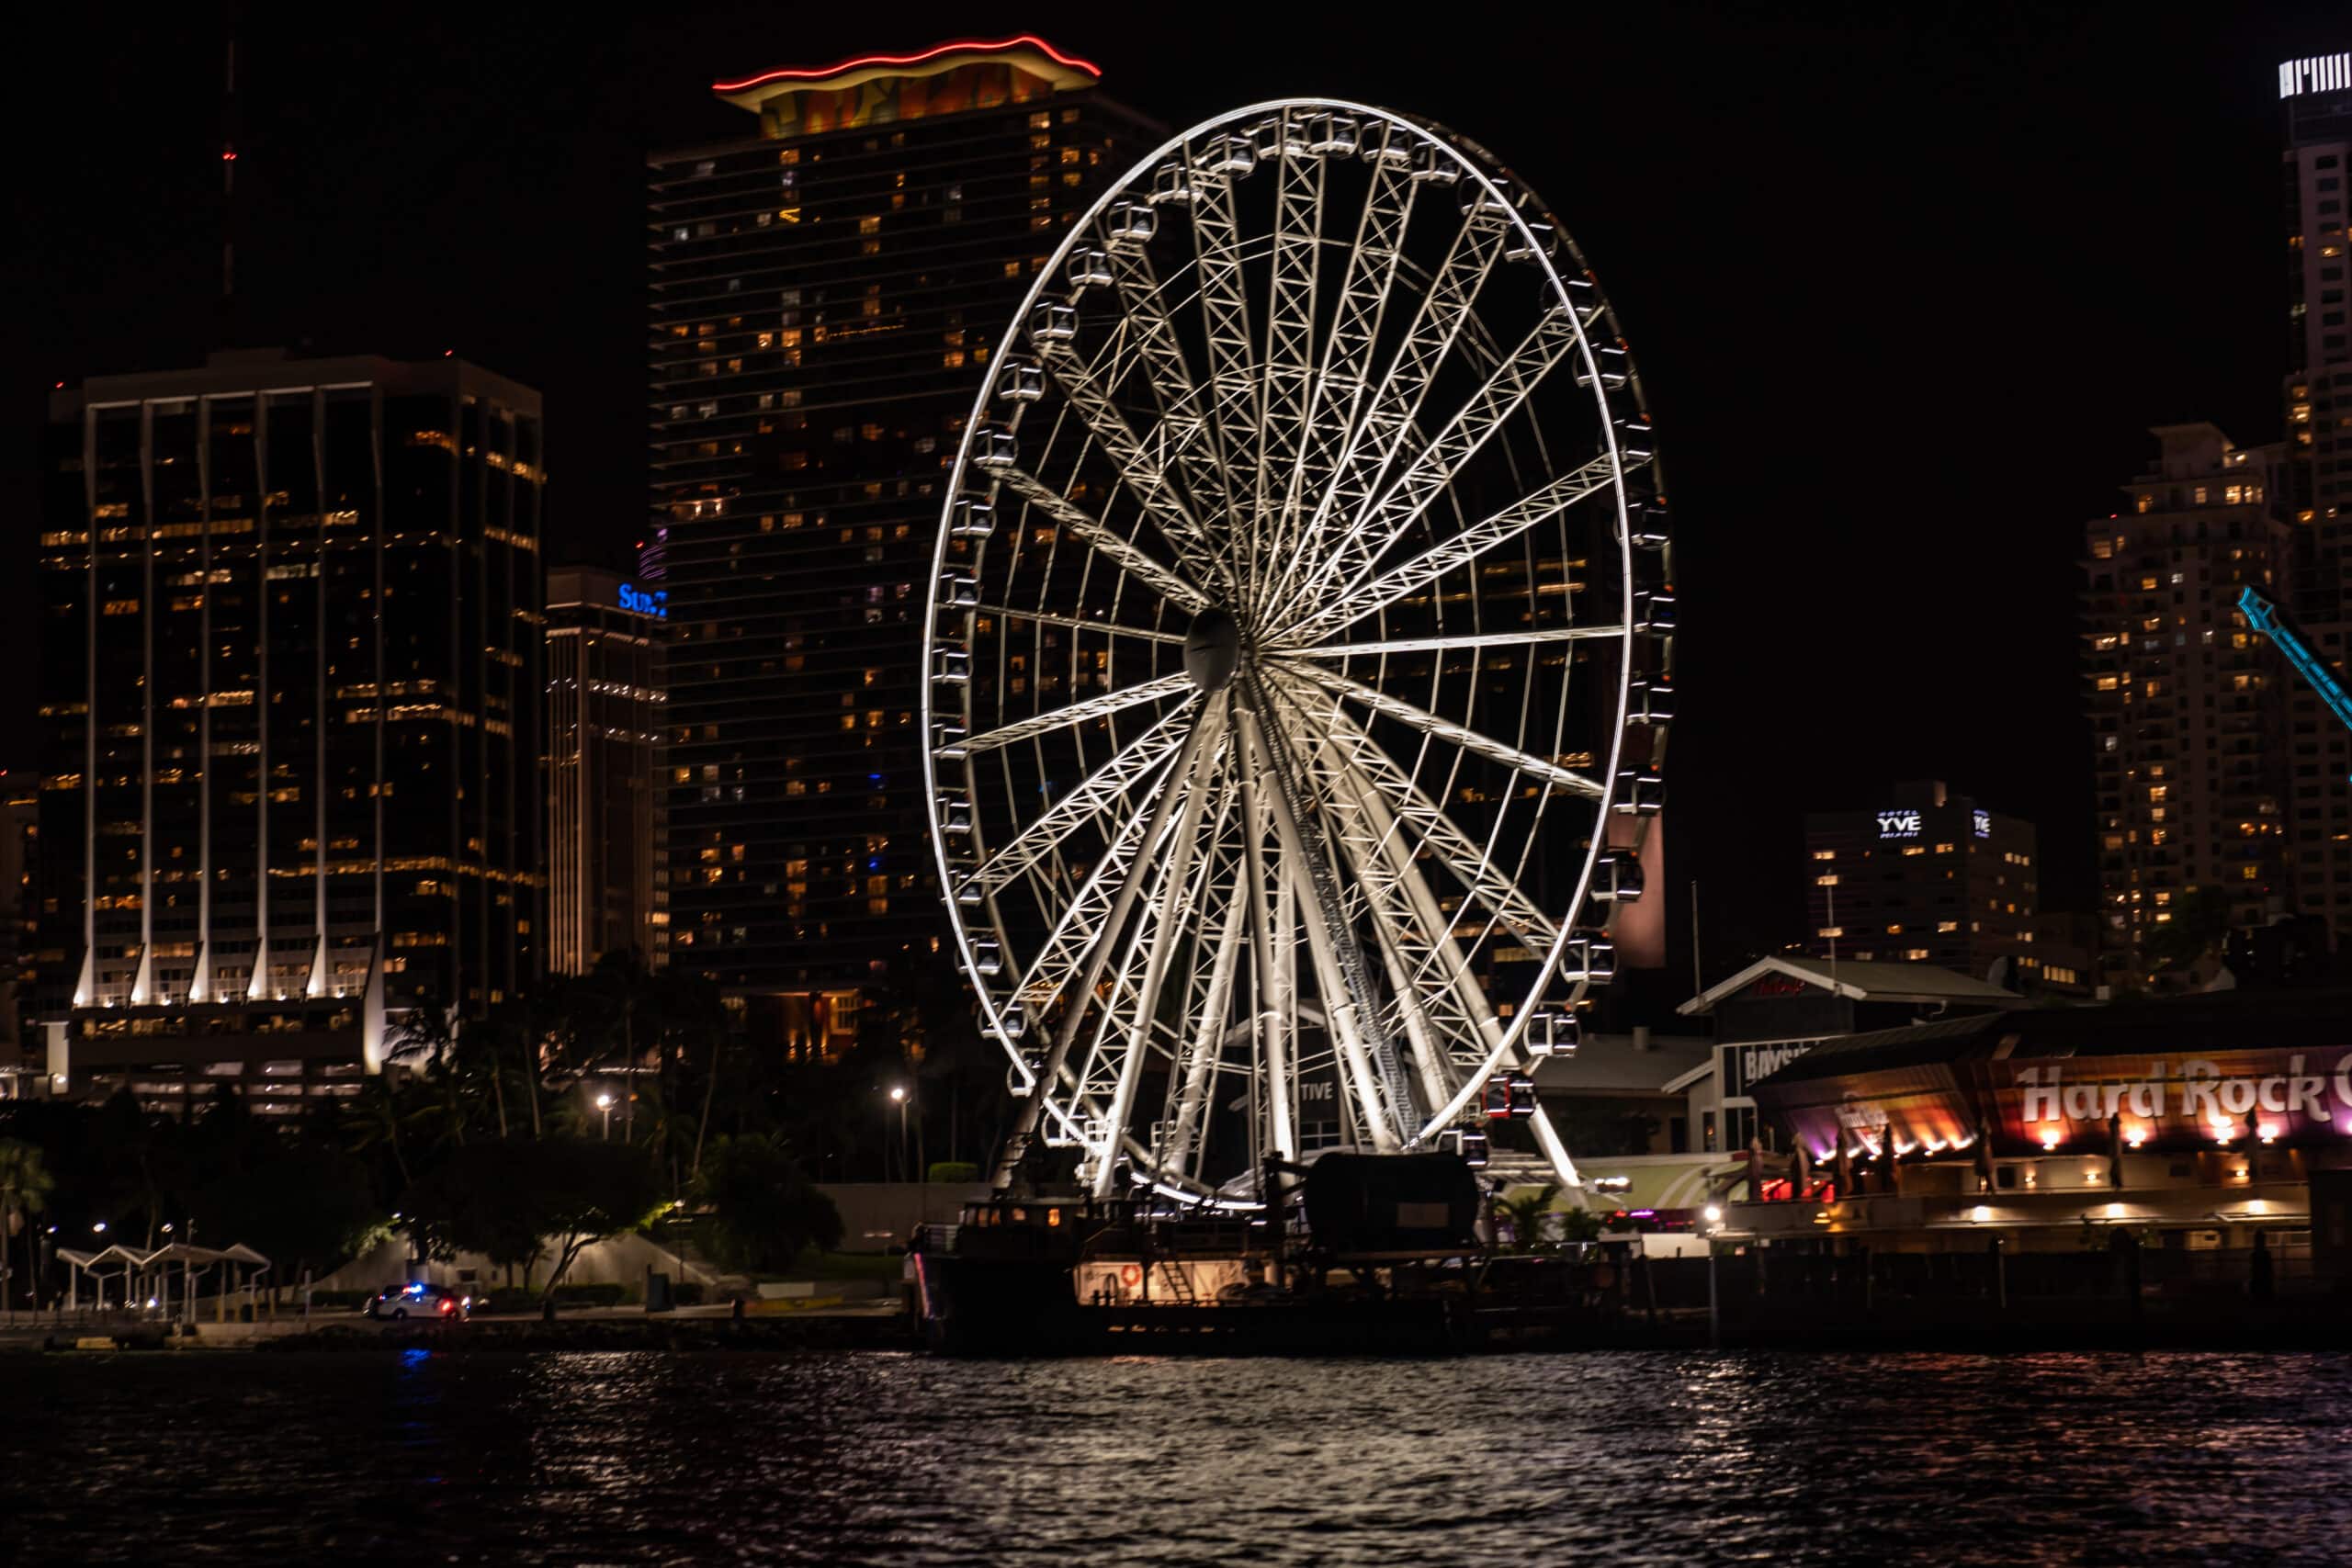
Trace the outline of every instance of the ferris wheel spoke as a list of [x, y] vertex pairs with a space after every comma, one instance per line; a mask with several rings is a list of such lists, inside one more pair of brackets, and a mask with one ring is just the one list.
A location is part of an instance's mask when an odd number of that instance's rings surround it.
[[1190, 367], [1182, 343], [1169, 317], [1150, 255], [1143, 246], [1103, 233], [1107, 263], [1119, 299], [1124, 327], [1128, 328], [1159, 416], [1156, 437], [1163, 453], [1170, 454], [1195, 515], [1227, 515], [1227, 472], [1205, 397]]
[[1378, 1024], [1375, 998], [1352, 937], [1342, 919], [1337, 876], [1319, 835], [1311, 844], [1307, 835], [1321, 825], [1299, 808], [1308, 798], [1285, 755], [1287, 747], [1271, 716], [1263, 720], [1247, 705], [1241, 707], [1247, 765], [1274, 782], [1274, 789], [1259, 791], [1270, 813], [1284, 861], [1304, 870], [1312, 884], [1312, 896], [1296, 900], [1328, 1024], [1339, 1045], [1351, 1093], [1376, 1151], [1393, 1152], [1411, 1131], [1409, 1124], [1417, 1113], [1391, 1043], [1372, 1033]]
[[1329, 636], [1405, 600], [1430, 591], [1443, 577], [1595, 494], [1614, 494], [1618, 469], [1606, 456], [1555, 479], [1357, 588], [1328, 598], [1319, 607], [1311, 607], [1275, 640], [1300, 641]]
[[985, 895], [1007, 885], [1057, 851], [1071, 833], [1087, 822], [1100, 820], [1140, 784], [1147, 784], [1166, 769], [1170, 758], [1182, 744], [1193, 711], [1190, 705], [1176, 709], [1102, 765], [989, 855], [965, 883]]
[[1621, 624], [1596, 624], [1584, 626], [1530, 627], [1513, 631], [1381, 639], [1360, 643], [1339, 642], [1275, 650], [1283, 660], [1370, 658], [1423, 652], [1442, 652], [1499, 647], [1515, 647], [1570, 641], [1623, 637], [1628, 628]]
[[1329, 585], [1335, 601], [1347, 600], [1492, 436], [1522, 407], [1543, 379], [1577, 342], [1574, 314], [1561, 305], [1550, 310], [1497, 366], [1473, 395], [1437, 431], [1369, 506], [1333, 535], [1330, 550], [1294, 599], [1313, 600], [1319, 587]]
[[1025, 717], [974, 736], [961, 743], [967, 754], [976, 755], [1059, 729], [1098, 719], [1139, 705], [1188, 694], [1195, 690], [1189, 677], [1181, 671], [1137, 685], [1105, 694], [1029, 717]]
[[1279, 552], [1266, 547], [1279, 539], [1281, 516], [1305, 446], [1315, 380], [1315, 335], [1326, 164], [1304, 146], [1304, 130], [1286, 108], [1275, 128], [1276, 170], [1275, 212], [1262, 356], [1264, 370], [1252, 513], [1246, 536], [1253, 543], [1249, 557], [1247, 591], [1254, 604], [1262, 576], [1279, 561]]
[[1125, 572], [1195, 615], [1209, 602], [1201, 588], [1161, 563], [1149, 553], [1027, 471], [1014, 467], [995, 470], [998, 480]]
[[1004, 604], [981, 604], [970, 606], [974, 614], [983, 616], [994, 616], [1085, 632], [1095, 632], [1159, 643], [1181, 646], [1186, 639], [1182, 634], [1137, 627], [1125, 624], [1018, 608]]
[[1442, 363], [1471, 316], [1473, 301], [1502, 253], [1508, 228], [1485, 221], [1464, 221], [1380, 381], [1351, 429], [1331, 483], [1324, 490], [1285, 587], [1308, 580], [1356, 523], [1357, 516], [1380, 488], [1411, 436], [1419, 410]]
[[1451, 1097], [1450, 1055], [1443, 1043], [1451, 1031], [1423, 991], [1418, 961], [1425, 958], [1435, 937], [1416, 929], [1416, 917], [1401, 897], [1399, 885], [1360, 803], [1327, 794], [1323, 805], [1331, 837], [1354, 873], [1349, 881], [1367, 917], [1389, 983], [1390, 1009], [1406, 1039], [1408, 1057], [1420, 1083], [1423, 1104], [1438, 1104]]
[[[1107, 1117], [1113, 1136], [1124, 1134], [1133, 1114], [1159, 996], [1179, 940], [1195, 925], [1189, 918], [1200, 908], [1203, 882], [1215, 859], [1214, 853], [1201, 857], [1200, 876], [1194, 877], [1193, 865], [1203, 819], [1210, 801], [1215, 762], [1195, 772], [1187, 791], [1169, 861], [1159, 878], [1159, 897], [1140, 979], [1133, 998], [1133, 1012]], [[1114, 1162], [1108, 1142], [1096, 1161], [1095, 1194], [1108, 1197], [1114, 1190]], [[1221, 804], [1217, 820], [1221, 832], [1223, 812]]]
[[1482, 846], [1422, 792], [1395, 759], [1338, 705], [1338, 698], [1325, 695], [1325, 706], [1303, 714], [1301, 729], [1321, 738], [1323, 752], [1379, 800], [1383, 810], [1409, 828], [1435, 863], [1445, 869], [1472, 901], [1491, 911], [1505, 928], [1532, 948], [1548, 949], [1559, 935], [1558, 926], [1525, 896], [1513, 877], [1496, 868], [1491, 846]]
[[1311, 391], [1287, 491], [1276, 519], [1276, 581], [1285, 580], [1301, 552], [1309, 504], [1329, 483], [1369, 385], [1369, 367], [1403, 251], [1403, 238], [1420, 184], [1408, 176], [1407, 158], [1391, 155], [1391, 129], [1382, 126], [1378, 148], [1371, 149], [1371, 181], [1340, 282], [1319, 373], [1311, 378]]
[[1041, 343], [1035, 345], [1046, 370], [1091, 434], [1096, 444], [1150, 516], [1177, 555], [1176, 564], [1186, 581], [1207, 584], [1230, 581], [1230, 571], [1217, 547], [1196, 518], [1166, 466], [1147, 446], [1112, 399], [1107, 385], [1064, 346]]
[[1190, 1175], [1197, 1131], [1206, 1111], [1227, 1032], [1227, 1023], [1247, 921], [1247, 906], [1241, 897], [1229, 897], [1209, 975], [1206, 992], [1197, 1011], [1181, 1059], [1170, 1077], [1173, 1096], [1167, 1120], [1168, 1134], [1157, 1155], [1163, 1170], [1178, 1175]]
[[[1201, 311], [1207, 351], [1212, 411], [1219, 447], [1229, 468], [1256, 450], [1261, 416], [1260, 379], [1253, 349], [1240, 238], [1235, 210], [1234, 176], [1208, 167], [1236, 138], [1226, 138], [1201, 152], [1185, 150], [1193, 162], [1191, 214]], [[1235, 513], [1251, 499], [1227, 493], [1221, 525], [1228, 540], [1238, 533], [1242, 521]]]
[[1442, 1103], [1456, 1087], [1452, 1066], [1466, 1058], [1473, 1061], [1500, 1038], [1500, 1028], [1455, 939], [1455, 923], [1422, 875], [1415, 851], [1380, 792], [1349, 760], [1344, 745], [1329, 735], [1317, 750], [1335, 813], [1348, 824], [1344, 843], [1361, 882], [1374, 898], [1385, 902], [1400, 970], [1397, 987], [1400, 997], [1409, 996], [1451, 1058], [1443, 1070], [1447, 1087], [1430, 1096], [1429, 1104]]
[[[1204, 705], [1192, 725], [1170, 783], [1122, 830], [1079, 893], [1063, 910], [1045, 947], [1020, 982], [1015, 996], [1030, 1016], [1043, 1019], [1060, 1001], [1060, 1017], [1035, 1075], [1042, 1087], [1066, 1080], [1070, 1052], [1114, 948], [1148, 880], [1175, 809], [1222, 732], [1222, 708]], [[998, 1179], [1001, 1185], [1027, 1154], [1051, 1094], [1040, 1091], [1026, 1101], [1000, 1157]]]
[[1287, 667], [1329, 691], [1358, 702], [1374, 712], [1472, 753], [1500, 763], [1558, 790], [1593, 801], [1604, 800], [1607, 793], [1600, 783], [1577, 772], [1442, 717], [1347, 676], [1311, 665], [1295, 664]]

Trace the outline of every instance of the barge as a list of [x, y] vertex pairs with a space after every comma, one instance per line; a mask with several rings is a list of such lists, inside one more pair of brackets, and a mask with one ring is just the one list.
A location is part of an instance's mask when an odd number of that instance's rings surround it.
[[999, 1194], [964, 1207], [957, 1225], [924, 1227], [910, 1247], [916, 1316], [929, 1348], [948, 1355], [1094, 1355], [1128, 1353], [1433, 1355], [1473, 1349], [1499, 1338], [1554, 1334], [1586, 1317], [1592, 1306], [1592, 1270], [1568, 1258], [1498, 1257], [1479, 1234], [1483, 1197], [1472, 1170], [1454, 1156], [1337, 1156], [1268, 1172], [1272, 1202], [1247, 1210], [1184, 1206], [1150, 1194], [1112, 1199], [1043, 1190]]

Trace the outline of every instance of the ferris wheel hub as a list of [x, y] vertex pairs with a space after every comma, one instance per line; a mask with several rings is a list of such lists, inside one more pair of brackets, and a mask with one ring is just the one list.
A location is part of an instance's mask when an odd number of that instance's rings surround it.
[[1226, 688], [1238, 669], [1241, 652], [1240, 630], [1234, 615], [1215, 607], [1204, 610], [1193, 619], [1185, 639], [1183, 654], [1186, 674], [1200, 691], [1212, 694]]

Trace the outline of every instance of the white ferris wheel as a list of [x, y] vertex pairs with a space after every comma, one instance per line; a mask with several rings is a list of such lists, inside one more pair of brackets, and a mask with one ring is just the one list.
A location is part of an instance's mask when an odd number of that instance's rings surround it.
[[[988, 1031], [1008, 1052], [1022, 1113], [999, 1179], [1038, 1144], [1072, 1146], [1078, 1178], [1100, 1195], [1148, 1186], [1174, 1199], [1249, 1203], [1261, 1158], [1453, 1147], [1539, 1055], [1574, 1044], [1576, 1002], [1614, 970], [1610, 916], [1640, 891], [1639, 840], [1660, 803], [1674, 608], [1650, 428], [1626, 349], [1589, 269], [1537, 197], [1477, 146], [1434, 125], [1352, 102], [1295, 99], [1255, 105], [1194, 126], [1146, 157], [1081, 217], [1042, 267], [994, 358], [954, 465], [927, 613], [928, 807], [957, 952]], [[1541, 1160], [1575, 1190], [1572, 1156], [1520, 1081], [1520, 1111]]]

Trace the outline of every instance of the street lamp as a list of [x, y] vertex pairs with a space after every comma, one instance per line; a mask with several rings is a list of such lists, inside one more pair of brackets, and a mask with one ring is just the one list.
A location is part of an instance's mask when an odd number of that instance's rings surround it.
[[92, 1227], [94, 1234], [104, 1234], [107, 1228], [107, 1222], [101, 1221], [94, 1224]]
[[603, 1139], [609, 1141], [610, 1112], [614, 1098], [607, 1092], [597, 1096], [595, 1103], [603, 1113]]

